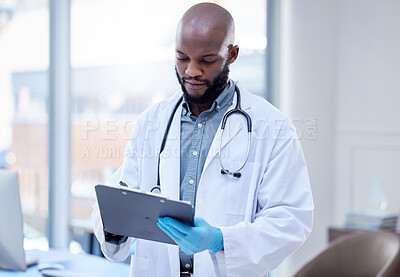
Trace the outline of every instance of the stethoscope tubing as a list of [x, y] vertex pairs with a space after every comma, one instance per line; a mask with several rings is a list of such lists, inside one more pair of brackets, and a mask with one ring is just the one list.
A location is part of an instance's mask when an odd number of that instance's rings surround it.
[[[225, 174], [230, 175], [234, 177], [240, 178], [242, 173], [238, 172], [243, 169], [247, 162], [249, 155], [250, 151], [251, 141], [252, 123], [251, 118], [246, 112], [241, 109], [241, 97], [239, 88], [235, 84], [235, 89], [237, 97], [236, 105], [235, 108], [227, 112], [224, 116], [221, 125], [221, 130], [219, 142], [219, 161], [221, 168], [221, 174]], [[221, 149], [223, 133], [226, 125], [227, 119], [234, 113], [242, 114], [246, 118], [248, 130], [248, 142], [247, 151], [244, 163], [242, 164], [240, 168], [235, 171], [230, 171], [223, 166], [221, 154]], [[161, 194], [160, 175], [160, 157], [163, 150], [164, 150], [169, 131], [175, 114], [177, 110], [183, 99], [183, 96], [181, 96], [175, 106], [171, 114], [166, 127], [163, 137], [160, 150], [158, 161], [157, 186], [153, 187], [150, 191], [158, 190]]]
[[240, 168], [235, 171], [230, 171], [228, 170], [223, 166], [222, 159], [221, 151], [222, 139], [224, 129], [221, 129], [221, 131], [219, 143], [219, 161], [221, 168], [221, 173], [231, 175], [231, 176], [240, 178], [241, 176], [240, 172], [239, 171], [243, 169], [243, 168], [246, 164], [249, 156], [251, 143], [251, 132], [248, 132], [248, 144], [247, 151], [246, 155], [245, 160], [241, 166], [240, 167]]

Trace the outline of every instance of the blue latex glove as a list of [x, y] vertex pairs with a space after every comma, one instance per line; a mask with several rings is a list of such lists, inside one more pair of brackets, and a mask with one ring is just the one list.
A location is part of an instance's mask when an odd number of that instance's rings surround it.
[[224, 246], [223, 241], [223, 236], [221, 230], [208, 224], [204, 219], [196, 217], [194, 219], [194, 227], [184, 224], [172, 218], [166, 217], [160, 217], [157, 224], [161, 230], [162, 230], [175, 241], [178, 246], [187, 254], [189, 255], [201, 252], [207, 250], [209, 250], [215, 253], [219, 252]]

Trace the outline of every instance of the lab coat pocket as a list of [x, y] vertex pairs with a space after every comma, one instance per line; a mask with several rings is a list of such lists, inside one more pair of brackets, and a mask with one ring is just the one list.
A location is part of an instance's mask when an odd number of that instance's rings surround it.
[[[255, 195], [255, 191], [257, 184], [257, 173], [260, 167], [259, 163], [253, 162], [247, 162], [243, 169], [240, 172], [242, 177], [238, 178], [231, 176], [225, 176], [228, 178], [227, 187], [228, 194], [227, 205], [227, 214], [229, 215], [240, 216], [242, 217], [247, 213], [251, 212], [251, 208], [253, 205]], [[238, 169], [242, 164], [242, 162], [232, 162], [232, 169]]]
[[139, 257], [135, 255], [133, 255], [131, 256], [130, 275], [128, 276], [133, 277], [143, 277], [148, 276], [148, 259], [144, 257]]

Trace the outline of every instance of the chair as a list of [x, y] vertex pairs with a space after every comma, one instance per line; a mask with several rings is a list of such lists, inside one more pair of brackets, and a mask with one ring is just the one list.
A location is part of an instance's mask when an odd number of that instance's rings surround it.
[[369, 231], [353, 233], [341, 237], [332, 242], [327, 248], [301, 268], [294, 276], [297, 277], [329, 277], [333, 276], [338, 277], [400, 277], [400, 237], [393, 233], [378, 230], [380, 231]]

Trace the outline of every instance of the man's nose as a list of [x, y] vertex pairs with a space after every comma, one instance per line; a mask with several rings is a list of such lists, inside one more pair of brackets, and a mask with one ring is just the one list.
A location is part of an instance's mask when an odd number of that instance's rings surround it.
[[191, 77], [195, 77], [203, 75], [202, 74], [202, 72], [197, 63], [193, 62], [190, 62], [187, 67], [185, 73]]

